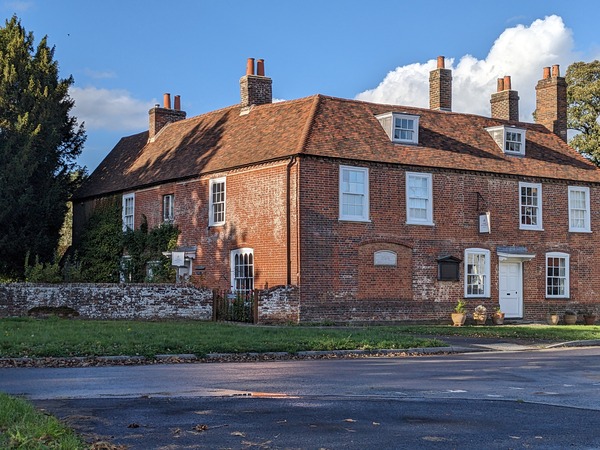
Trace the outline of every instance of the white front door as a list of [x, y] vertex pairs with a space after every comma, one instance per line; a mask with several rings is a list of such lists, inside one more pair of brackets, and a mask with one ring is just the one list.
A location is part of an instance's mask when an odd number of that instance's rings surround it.
[[522, 279], [522, 262], [517, 262], [503, 261], [499, 263], [499, 301], [501, 310], [505, 313], [505, 318], [523, 318]]

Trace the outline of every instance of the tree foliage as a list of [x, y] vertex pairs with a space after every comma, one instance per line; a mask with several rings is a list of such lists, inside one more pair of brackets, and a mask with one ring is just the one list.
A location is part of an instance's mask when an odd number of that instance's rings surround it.
[[67, 200], [78, 182], [78, 177], [73, 177], [76, 167], [75, 160], [80, 153], [85, 139], [84, 130], [70, 114], [74, 104], [67, 91], [73, 82], [73, 78], [59, 79], [58, 64], [54, 59], [54, 48], [48, 47], [46, 36], [35, 47], [33, 33], [25, 31], [17, 17], [13, 16], [0, 31], [0, 194], [0, 274], [11, 276], [23, 276], [25, 254], [37, 255], [40, 261], [51, 261], [56, 248], [66, 209]]
[[579, 133], [571, 139], [570, 145], [589, 158], [596, 164], [600, 166], [600, 126], [598, 122], [600, 115], [600, 61], [596, 60], [589, 63], [581, 62], [575, 62], [568, 67], [566, 74], [568, 111], [567, 116], [569, 129], [577, 130]]
[[120, 276], [120, 263], [123, 250], [123, 237], [121, 211], [121, 204], [118, 198], [110, 198], [99, 201], [84, 228], [77, 251], [83, 280], [89, 282], [97, 282], [118, 283]]

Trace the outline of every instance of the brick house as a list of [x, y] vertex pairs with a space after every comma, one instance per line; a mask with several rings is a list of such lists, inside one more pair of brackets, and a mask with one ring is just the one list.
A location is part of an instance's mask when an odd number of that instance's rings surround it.
[[[500, 305], [509, 319], [542, 320], [548, 311], [597, 305], [600, 251], [593, 234], [600, 225], [600, 170], [566, 144], [566, 84], [557, 67], [545, 68], [537, 87], [536, 124], [518, 122], [518, 93], [510, 88], [510, 77], [499, 78], [497, 92], [491, 95], [491, 117], [452, 112], [452, 74], [439, 56], [437, 68], [430, 73], [430, 109], [378, 104], [318, 95], [272, 104], [272, 80], [265, 76], [263, 60], [248, 59], [247, 73], [240, 81], [242, 103], [187, 119], [176, 96], [173, 108], [169, 94], [165, 94], [164, 106], [149, 110], [149, 131], [122, 138], [74, 197], [74, 239], [99, 198], [114, 196], [122, 197], [124, 227], [138, 228], [144, 215], [150, 228], [170, 219], [180, 227], [180, 273], [191, 273], [192, 282], [239, 291], [287, 286], [294, 290], [298, 307], [262, 316], [262, 320], [358, 322], [419, 321], [446, 321], [458, 298], [466, 299], [470, 309], [481, 303], [492, 309]], [[205, 268], [200, 277], [193, 269], [199, 265]]]

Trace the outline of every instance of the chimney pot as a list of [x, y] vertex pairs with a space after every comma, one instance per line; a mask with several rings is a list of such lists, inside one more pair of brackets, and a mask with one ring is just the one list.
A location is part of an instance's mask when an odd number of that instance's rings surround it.
[[264, 59], [258, 59], [257, 62], [257, 75], [260, 76], [265, 76], [264, 61]]
[[181, 99], [180, 95], [175, 95], [174, 100], [174, 109], [178, 111], [181, 109]]
[[452, 105], [452, 71], [445, 68], [445, 56], [437, 56], [437, 68], [431, 71], [429, 75], [429, 101], [430, 109], [434, 110], [451, 111]]
[[550, 131], [554, 133], [566, 142], [567, 138], [567, 86], [565, 78], [560, 76], [559, 65], [553, 65], [552, 68], [544, 66], [543, 77], [536, 85], [536, 104], [535, 117], [536, 123], [542, 124]]
[[511, 76], [505, 76], [502, 78], [497, 78], [497, 92], [492, 94], [490, 101], [491, 105], [491, 114], [492, 118], [513, 121], [519, 121], [519, 116], [518, 103], [519, 99], [518, 92], [511, 89]]
[[550, 69], [550, 67], [544, 67], [543, 70], [543, 79], [547, 79], [551, 78]]
[[241, 100], [240, 105], [242, 109], [240, 113], [245, 114], [249, 113], [249, 108], [255, 105], [260, 105], [272, 103], [272, 80], [264, 75], [264, 59], [257, 60], [257, 76], [254, 76], [254, 58], [248, 58], [247, 72], [245, 76], [241, 77], [240, 82], [240, 88]]
[[497, 92], [502, 92], [504, 89], [504, 79], [502, 78], [498, 78], [497, 81]]
[[170, 93], [165, 93], [163, 97], [164, 100], [163, 101], [164, 108], [169, 109], [171, 109], [171, 102]]
[[248, 58], [247, 60], [247, 64], [246, 75], [254, 75], [254, 58]]

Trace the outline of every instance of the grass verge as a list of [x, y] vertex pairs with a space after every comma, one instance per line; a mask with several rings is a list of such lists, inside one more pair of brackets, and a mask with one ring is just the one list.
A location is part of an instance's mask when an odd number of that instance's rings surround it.
[[209, 353], [279, 352], [295, 353], [306, 350], [398, 349], [444, 346], [443, 336], [494, 337], [557, 341], [600, 339], [600, 326], [479, 326], [475, 327], [429, 326], [373, 326], [359, 327], [251, 326], [238, 324], [190, 321], [169, 321], [159, 322], [71, 320], [52, 317], [48, 319], [18, 318], [0, 320], [0, 357], [54, 357], [134, 355], [153, 357], [158, 354], [194, 354], [201, 357]]
[[62, 424], [55, 418], [39, 411], [26, 401], [0, 393], [0, 449], [66, 449], [73, 450], [89, 448], [74, 432]]

